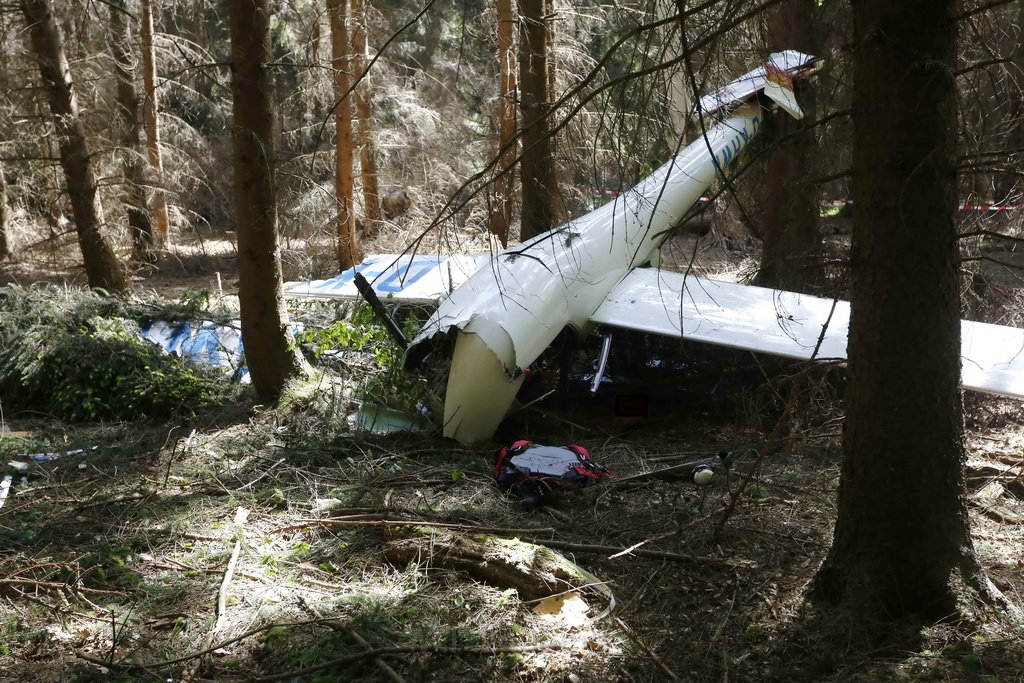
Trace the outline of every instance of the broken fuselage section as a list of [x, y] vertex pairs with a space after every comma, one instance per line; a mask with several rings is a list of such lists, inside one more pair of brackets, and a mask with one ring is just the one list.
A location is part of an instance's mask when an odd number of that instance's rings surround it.
[[777, 105], [795, 117], [802, 115], [792, 95], [792, 79], [808, 74], [815, 58], [793, 51], [773, 54], [766, 65], [747, 74], [699, 103], [702, 122], [716, 121], [703, 135], [643, 181], [593, 212], [517, 246], [495, 254], [441, 304], [413, 341], [406, 355], [406, 369], [423, 369], [443, 383], [443, 434], [466, 444], [490, 438], [513, 403], [527, 369], [565, 329], [582, 333], [606, 298], [634, 269], [650, 261], [675, 226], [757, 134], [769, 107]]

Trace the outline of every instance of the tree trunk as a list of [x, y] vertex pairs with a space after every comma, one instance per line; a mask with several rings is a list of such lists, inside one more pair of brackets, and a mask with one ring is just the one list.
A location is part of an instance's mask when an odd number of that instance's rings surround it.
[[135, 85], [135, 60], [131, 51], [131, 33], [126, 20], [127, 10], [125, 0], [112, 0], [110, 7], [110, 47], [114, 62], [117, 79], [117, 107], [121, 125], [122, 163], [125, 185], [124, 198], [133, 248], [133, 257], [140, 261], [152, 261], [156, 238], [148, 209], [147, 194], [147, 162], [141, 142], [142, 131], [139, 100]]
[[234, 190], [239, 270], [239, 299], [245, 356], [254, 389], [261, 399], [273, 402], [280, 397], [288, 380], [306, 373], [307, 369], [295, 345], [284, 302], [277, 233], [277, 216], [274, 178], [275, 158], [272, 142], [275, 120], [272, 96], [272, 77], [268, 64], [271, 55], [269, 0], [231, 0], [228, 5], [231, 41], [234, 151]]
[[152, 12], [152, 0], [141, 0], [141, 28], [140, 33], [145, 97], [143, 109], [143, 118], [147, 139], [147, 148], [148, 160], [156, 181], [156, 187], [153, 193], [153, 219], [156, 225], [155, 238], [155, 247], [166, 244], [169, 233], [169, 213], [166, 199], [161, 147], [161, 139], [159, 123], [159, 102], [156, 84], [156, 66], [153, 39], [154, 33], [154, 24]]
[[3, 169], [0, 167], [0, 259], [9, 258], [12, 254], [8, 237], [9, 237], [10, 218], [9, 213], [6, 181], [4, 176]]
[[348, 30], [349, 0], [327, 0], [331, 23], [332, 65], [334, 76], [336, 143], [335, 170], [337, 221], [337, 250], [339, 266], [343, 271], [361, 262], [361, 256], [354, 209], [353, 144], [350, 89], [351, 81], [351, 61], [349, 57], [349, 34]]
[[516, 21], [514, 10], [514, 0], [496, 0], [497, 33], [496, 38], [496, 50], [498, 69], [498, 148], [497, 173], [490, 210], [488, 230], [499, 238], [502, 247], [507, 246], [512, 216], [514, 193], [514, 179], [512, 171], [516, 156], [516, 108], [517, 72], [514, 56], [514, 32]]
[[523, 124], [521, 166], [522, 200], [521, 239], [525, 241], [553, 227], [554, 175], [551, 138], [548, 114], [549, 77], [547, 64], [548, 52], [548, 30], [545, 12], [546, 0], [521, 0], [519, 60], [520, 95]]
[[847, 410], [837, 522], [832, 547], [813, 584], [811, 598], [846, 608], [864, 622], [908, 621], [918, 625], [957, 615], [961, 604], [955, 591], [980, 585], [964, 499], [962, 411], [960, 392], [960, 331], [956, 213], [956, 110], [953, 2], [860, 0], [854, 6], [854, 179], [857, 203], [852, 246], [852, 313], [849, 332]]
[[32, 51], [39, 66], [44, 90], [47, 96], [59, 146], [61, 163], [64, 173], [89, 286], [113, 292], [122, 292], [128, 288], [122, 267], [102, 230], [103, 216], [84, 128], [79, 117], [78, 105], [68, 65], [63, 49], [61, 36], [47, 0], [21, 0], [21, 9], [27, 23]]
[[352, 38], [354, 50], [353, 72], [362, 78], [354, 91], [358, 122], [361, 182], [364, 207], [364, 230], [367, 237], [376, 234], [381, 216], [380, 194], [378, 184], [377, 151], [373, 126], [371, 105], [372, 93], [367, 66], [368, 43], [367, 28], [367, 14], [364, 0], [352, 0], [352, 14], [355, 21]]
[[[794, 291], [809, 292], [819, 290], [824, 283], [822, 242], [818, 224], [818, 206], [817, 187], [813, 184], [815, 144], [815, 121], [814, 82], [799, 82], [801, 106], [806, 115], [800, 122], [781, 112], [772, 121], [778, 144], [767, 163], [763, 196], [761, 229], [762, 245], [761, 263], [754, 284]], [[816, 38], [815, 0], [785, 0], [767, 11], [769, 49], [773, 52], [788, 49], [795, 49], [808, 54], [819, 54], [821, 41]]]

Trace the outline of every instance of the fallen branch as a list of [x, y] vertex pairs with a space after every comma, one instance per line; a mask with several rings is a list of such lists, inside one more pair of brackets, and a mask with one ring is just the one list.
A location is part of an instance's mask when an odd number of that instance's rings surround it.
[[[323, 623], [334, 631], [346, 633], [354, 640], [368, 650], [373, 649], [369, 642], [353, 629], [334, 619], [326, 619]], [[386, 678], [394, 683], [404, 683], [404, 679], [379, 656], [372, 659], [373, 663], [383, 673]], [[318, 611], [303, 598], [300, 595], [299, 602], [304, 610], [316, 617], [322, 618]]]
[[[379, 656], [375, 656], [372, 660], [375, 665], [380, 669], [387, 679], [395, 683], [404, 683], [404, 679]], [[371, 650], [372, 648], [371, 644], [352, 628], [346, 629], [347, 634], [366, 649]]]
[[248, 516], [248, 510], [238, 506], [234, 520], [235, 534], [235, 542], [230, 559], [225, 570], [223, 578], [218, 595], [217, 610], [217, 620], [208, 638], [212, 641], [212, 636], [222, 629], [226, 618], [227, 601], [227, 591], [233, 576], [239, 558], [242, 541], [244, 537], [244, 525]]
[[671, 680], [676, 681], [681, 680], [647, 644], [636, 635], [628, 625], [619, 618], [615, 617], [615, 622], [623, 631], [627, 636], [643, 649], [652, 660]]
[[[629, 554], [635, 556], [683, 562], [688, 562], [704, 564], [725, 568], [747, 568], [755, 566], [754, 562], [747, 560], [733, 560], [704, 556], [686, 555], [668, 552], [638, 549]], [[555, 549], [573, 552], [613, 555], [621, 555], [630, 549], [620, 547], [586, 544], [580, 544], [550, 540], [525, 538], [521, 540]]]
[[75, 656], [83, 660], [102, 665], [113, 670], [123, 671], [144, 670], [157, 670], [191, 661], [258, 634], [273, 629], [309, 625], [321, 623], [326, 619], [311, 620], [292, 622], [273, 622], [249, 630], [241, 634], [184, 656], [152, 663], [137, 663], [121, 661], [110, 663], [83, 652], [76, 651]]
[[531, 533], [550, 533], [555, 530], [549, 527], [541, 528], [517, 528], [487, 527], [456, 523], [449, 523], [419, 520], [415, 519], [401, 519], [389, 518], [381, 514], [361, 514], [352, 516], [317, 519], [301, 519], [289, 525], [272, 530], [272, 533], [281, 533], [324, 526], [426, 526], [480, 533], [485, 533], [507, 535], [517, 535]]
[[[224, 626], [226, 620], [227, 604], [227, 592], [233, 577], [240, 554], [242, 541], [244, 537], [244, 526], [249, 512], [246, 508], [237, 507], [233, 523], [235, 540], [232, 553], [227, 564], [218, 593], [216, 609], [216, 621], [204, 639], [203, 649], [208, 650]], [[197, 674], [202, 658], [197, 656], [181, 675], [181, 681], [190, 681]]]
[[679, 526], [672, 531], [656, 535], [638, 542], [608, 557], [609, 560], [616, 559], [621, 556], [632, 554], [643, 546], [653, 542], [679, 535], [691, 527], [717, 514], [726, 510], [724, 507], [714, 512], [695, 518]]
[[105, 590], [73, 585], [61, 582], [43, 581], [27, 578], [0, 578], [0, 587], [5, 585], [14, 586], [19, 586], [38, 589], [43, 588], [65, 591], [71, 593], [75, 593], [105, 595], [123, 595], [124, 591]]

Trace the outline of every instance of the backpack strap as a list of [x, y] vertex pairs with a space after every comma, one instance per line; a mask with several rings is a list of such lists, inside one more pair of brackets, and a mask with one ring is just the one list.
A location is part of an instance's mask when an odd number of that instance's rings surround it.
[[582, 446], [574, 444], [566, 447], [575, 452], [580, 461], [577, 465], [572, 468], [579, 475], [593, 479], [609, 478], [613, 475], [607, 468], [594, 462], [590, 457], [589, 451]]

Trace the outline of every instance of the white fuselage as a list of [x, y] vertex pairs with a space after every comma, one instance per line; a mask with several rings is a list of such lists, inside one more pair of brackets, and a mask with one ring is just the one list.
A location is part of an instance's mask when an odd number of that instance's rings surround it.
[[463, 442], [474, 442], [490, 436], [513, 402], [522, 370], [534, 362], [565, 327], [582, 330], [605, 297], [631, 270], [651, 259], [669, 232], [759, 131], [763, 113], [761, 105], [752, 99], [634, 187], [594, 211], [516, 247], [499, 252], [442, 303], [414, 341], [414, 345], [453, 328], [479, 339], [456, 343], [445, 399], [445, 435]]

